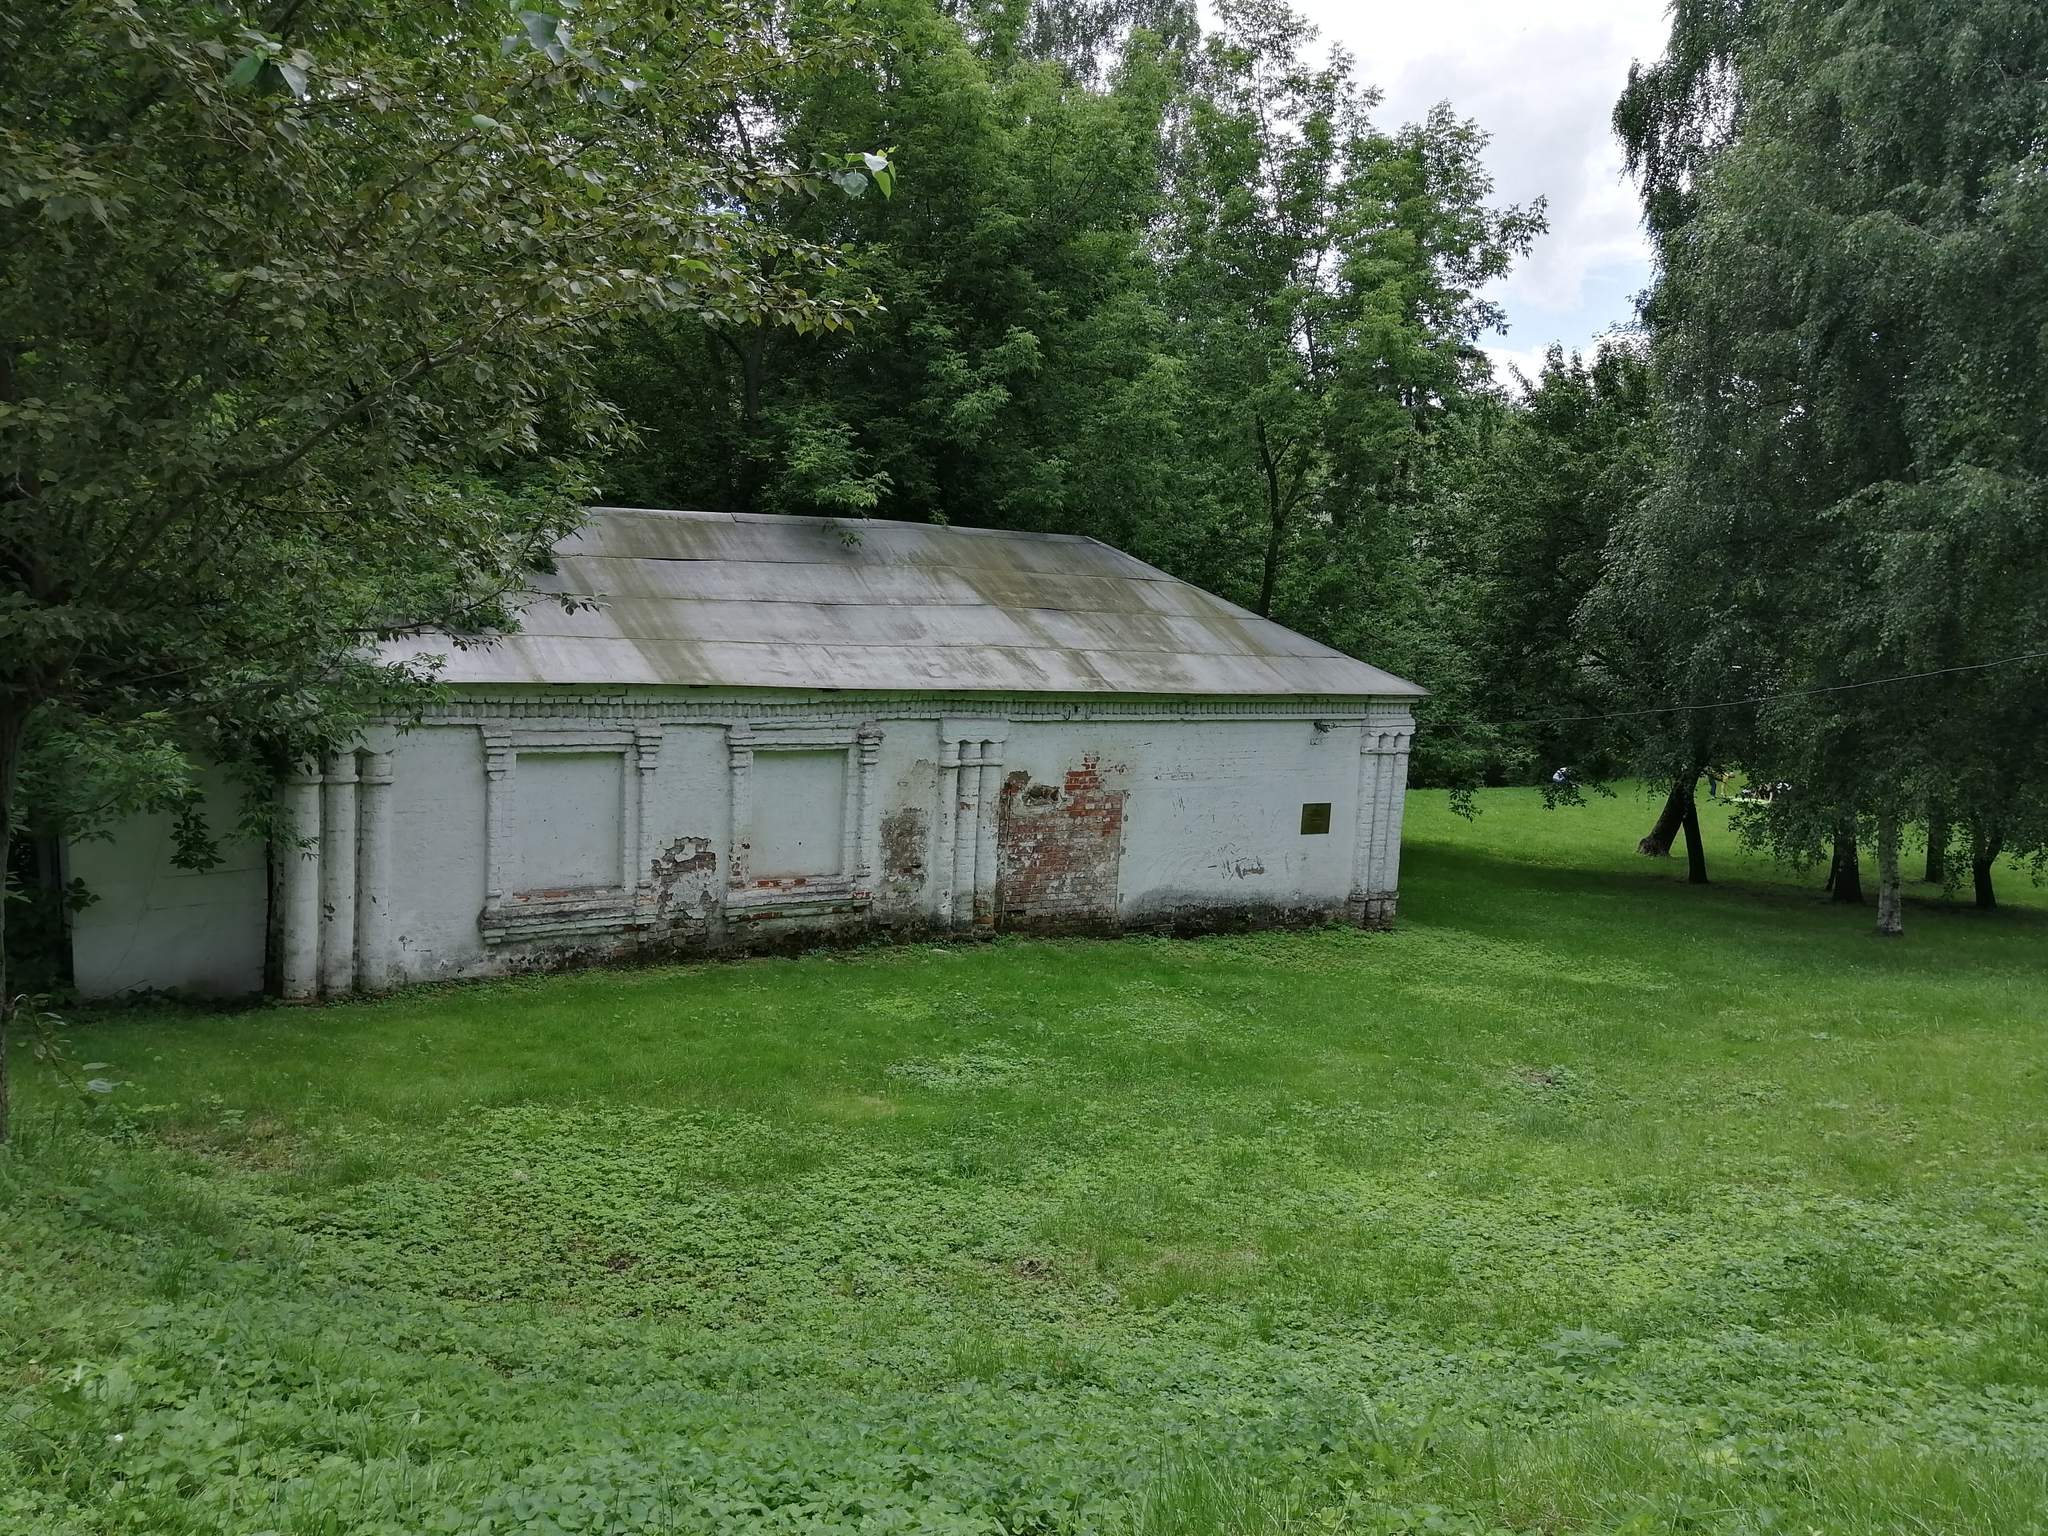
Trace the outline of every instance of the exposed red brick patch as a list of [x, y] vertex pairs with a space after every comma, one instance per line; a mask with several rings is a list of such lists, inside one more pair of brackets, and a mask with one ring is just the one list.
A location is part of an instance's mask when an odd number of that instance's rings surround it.
[[1093, 929], [1114, 924], [1126, 791], [1106, 784], [1097, 756], [1087, 755], [1079, 766], [1065, 772], [1061, 786], [1032, 785], [1028, 773], [1014, 772], [1006, 776], [1000, 808], [996, 902], [999, 927], [1015, 929]]

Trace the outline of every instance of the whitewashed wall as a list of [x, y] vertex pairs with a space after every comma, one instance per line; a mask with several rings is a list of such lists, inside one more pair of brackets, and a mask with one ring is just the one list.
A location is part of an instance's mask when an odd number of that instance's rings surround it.
[[[1319, 730], [1311, 719], [1263, 721], [1209, 720], [1025, 727], [1011, 738], [1011, 760], [1037, 783], [1060, 785], [1075, 766], [1091, 759], [1105, 789], [1124, 795], [1121, 860], [1116, 882], [1117, 915], [1126, 922], [1196, 916], [1198, 909], [1219, 904], [1252, 915], [1265, 911], [1277, 916], [1318, 908], [1340, 913], [1350, 893], [1354, 848], [1349, 832], [1358, 804], [1359, 738], [1356, 724]], [[1331, 806], [1329, 832], [1302, 834], [1301, 808], [1313, 802]], [[1012, 814], [1029, 817], [1028, 803]]]
[[[807, 939], [821, 929], [1104, 931], [1130, 926], [1188, 928], [1331, 919], [1383, 925], [1393, 914], [1409, 719], [1404, 706], [1356, 701], [1199, 702], [1180, 707], [1123, 700], [942, 705], [919, 699], [727, 697], [646, 690], [608, 700], [563, 692], [450, 703], [408, 733], [383, 732], [280, 789], [308, 844], [278, 851], [273, 900], [265, 897], [262, 850], [241, 850], [234, 869], [175, 905], [139, 894], [166, 889], [164, 832], [140, 827], [74, 867], [109, 896], [75, 930], [79, 985], [93, 996], [139, 985], [245, 992], [260, 985], [267, 923], [287, 996], [499, 973], [655, 949], [699, 950]], [[1328, 831], [1303, 830], [1306, 806], [1328, 806]]]
[[202, 812], [215, 837], [221, 862], [206, 871], [181, 870], [173, 864], [172, 818], [167, 814], [135, 816], [111, 828], [111, 836], [75, 842], [66, 849], [65, 874], [84, 882], [96, 900], [73, 917], [74, 980], [84, 996], [103, 997], [153, 989], [230, 996], [260, 992], [264, 979], [266, 856], [262, 844], [230, 835], [241, 811], [240, 790], [219, 773], [202, 779]]

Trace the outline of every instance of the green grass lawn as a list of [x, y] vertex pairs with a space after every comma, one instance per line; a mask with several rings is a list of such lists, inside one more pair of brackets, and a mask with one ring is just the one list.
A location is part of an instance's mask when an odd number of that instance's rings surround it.
[[1503, 791], [1468, 825], [1428, 794], [1412, 800], [1400, 928], [1174, 942], [1007, 942], [537, 978], [320, 1009], [112, 1014], [81, 1025], [76, 1045], [124, 1087], [86, 1116], [23, 1062], [22, 1135], [0, 1159], [0, 1532], [878, 1531], [2017, 1532], [2048, 1530], [2048, 900], [2011, 872], [1997, 914], [1918, 901], [1900, 943], [1735, 849], [1713, 808], [1714, 887], [1631, 851], [1655, 807], [1637, 798], [1552, 813]]

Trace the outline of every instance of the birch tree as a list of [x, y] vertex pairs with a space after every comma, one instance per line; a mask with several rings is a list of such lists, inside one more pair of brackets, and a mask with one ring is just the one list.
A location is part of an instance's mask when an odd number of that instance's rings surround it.
[[1669, 595], [1673, 684], [1694, 698], [1769, 696], [1756, 707], [1719, 714], [1753, 776], [1796, 786], [1750, 819], [1749, 836], [1797, 860], [1834, 843], [1838, 878], [1852, 877], [1858, 836], [1877, 851], [1880, 933], [1902, 932], [1904, 829], [1973, 786], [1981, 818], [2037, 795], [2041, 739], [2026, 707], [2048, 684], [2041, 662], [2012, 662], [2048, 633], [2048, 448], [2038, 427], [2048, 396], [2048, 174], [2039, 125], [2048, 118], [2048, 11], [2007, 0], [1930, 3], [1679, 0], [1666, 58], [1634, 75], [1616, 113], [1660, 256], [1649, 314], [1670, 429], [1667, 476], [1624, 532], [1632, 558], [1616, 578], [1657, 583]]

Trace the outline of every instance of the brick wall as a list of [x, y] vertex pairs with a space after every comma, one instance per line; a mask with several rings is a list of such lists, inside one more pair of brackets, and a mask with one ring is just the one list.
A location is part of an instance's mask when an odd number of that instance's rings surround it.
[[1028, 772], [1011, 772], [1003, 785], [998, 835], [997, 926], [1014, 930], [1073, 931], [1111, 928], [1116, 922], [1126, 791], [1116, 783], [1117, 769], [1103, 770], [1096, 755], [1088, 755], [1057, 784], [1034, 784]]

